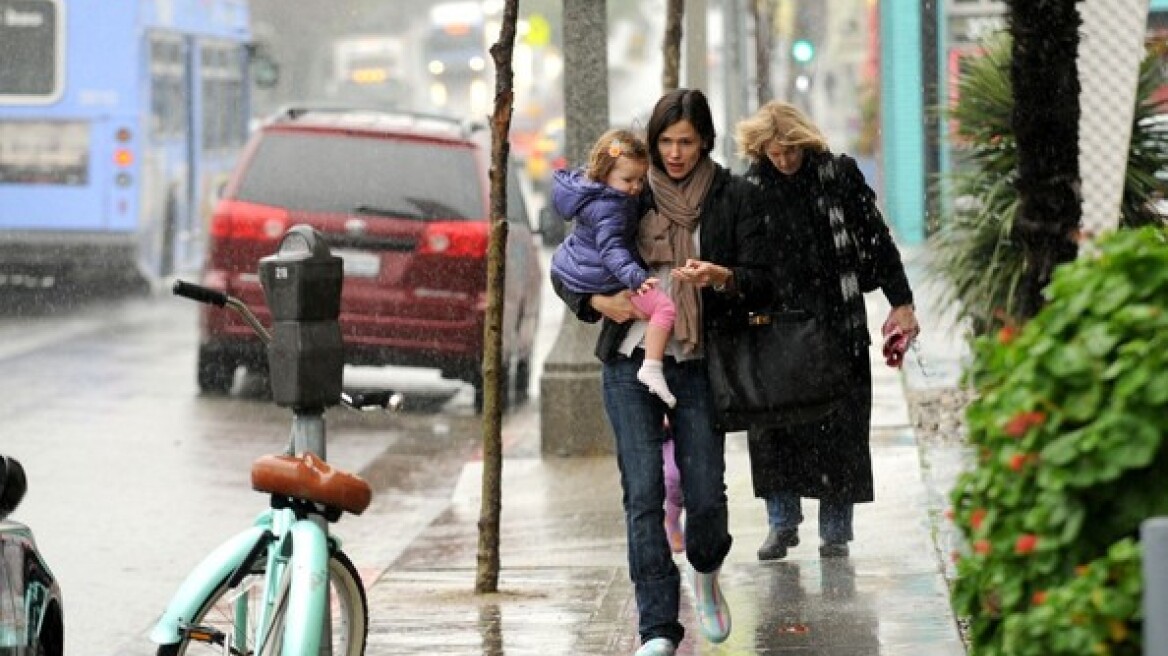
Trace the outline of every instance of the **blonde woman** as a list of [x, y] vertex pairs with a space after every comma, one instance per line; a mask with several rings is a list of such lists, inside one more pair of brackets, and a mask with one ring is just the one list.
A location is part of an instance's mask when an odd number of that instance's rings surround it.
[[[897, 247], [878, 208], [875, 196], [852, 157], [832, 153], [821, 131], [794, 105], [774, 100], [737, 125], [736, 136], [740, 154], [751, 162], [745, 177], [759, 187], [769, 210], [768, 242], [778, 254], [780, 296], [785, 302], [809, 311], [830, 325], [850, 358], [854, 377], [849, 401], [823, 420], [797, 426], [748, 431], [748, 443], [755, 496], [765, 500], [770, 531], [757, 553], [759, 560], [781, 559], [799, 542], [798, 527], [802, 520], [801, 499], [806, 497], [819, 499], [820, 557], [847, 557], [853, 536], [853, 504], [874, 501], [873, 478], [869, 444], [871, 397], [870, 341], [863, 294], [880, 288], [892, 307], [885, 325], [885, 334], [898, 331], [909, 341], [919, 333], [911, 289]], [[778, 384], [798, 385], [800, 381], [774, 381]]]

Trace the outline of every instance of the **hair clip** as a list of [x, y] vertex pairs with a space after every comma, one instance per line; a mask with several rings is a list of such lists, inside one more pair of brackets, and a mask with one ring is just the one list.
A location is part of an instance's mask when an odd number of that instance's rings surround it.
[[622, 153], [622, 149], [620, 141], [614, 140], [610, 145], [608, 152], [609, 155], [614, 158], [619, 158]]

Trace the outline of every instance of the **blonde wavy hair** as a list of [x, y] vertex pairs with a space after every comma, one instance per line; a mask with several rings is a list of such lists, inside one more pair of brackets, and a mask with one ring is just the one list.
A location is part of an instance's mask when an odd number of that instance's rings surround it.
[[752, 116], [742, 120], [736, 126], [735, 134], [739, 156], [755, 161], [760, 161], [766, 157], [765, 152], [768, 144], [774, 142], [787, 147], [800, 147], [817, 152], [824, 152], [828, 150], [826, 138], [804, 113], [792, 104], [777, 100], [766, 103]]
[[648, 148], [645, 142], [632, 131], [625, 129], [611, 129], [600, 136], [591, 150], [586, 169], [586, 175], [590, 180], [604, 183], [616, 164], [619, 157], [623, 156], [638, 162], [649, 163], [649, 157]]

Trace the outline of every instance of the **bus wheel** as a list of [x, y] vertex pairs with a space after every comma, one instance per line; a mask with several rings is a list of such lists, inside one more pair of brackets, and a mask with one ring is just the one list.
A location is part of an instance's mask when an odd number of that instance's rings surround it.
[[200, 346], [197, 365], [197, 380], [200, 391], [204, 393], [223, 394], [229, 393], [233, 385], [236, 367], [234, 362], [229, 361], [221, 351], [204, 346]]

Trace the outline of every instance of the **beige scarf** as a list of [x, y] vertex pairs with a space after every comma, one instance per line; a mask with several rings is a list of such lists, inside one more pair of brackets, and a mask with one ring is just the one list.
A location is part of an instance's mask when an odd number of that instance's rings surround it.
[[[694, 257], [693, 233], [699, 225], [701, 208], [715, 175], [716, 167], [710, 159], [703, 157], [688, 177], [679, 183], [657, 168], [650, 167], [647, 179], [657, 208], [649, 210], [639, 223], [637, 240], [640, 254], [650, 269], [665, 264], [675, 267], [684, 265], [687, 260]], [[679, 283], [672, 284], [672, 297], [678, 310], [673, 334], [688, 355], [699, 347], [701, 334], [701, 298], [697, 286]]]

